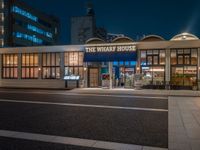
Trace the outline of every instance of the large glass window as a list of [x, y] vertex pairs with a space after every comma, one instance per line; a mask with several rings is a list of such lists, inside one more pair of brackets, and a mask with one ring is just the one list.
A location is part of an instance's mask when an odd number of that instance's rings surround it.
[[84, 70], [83, 69], [83, 52], [67, 52], [63, 55], [65, 55], [65, 76], [69, 76], [73, 75], [76, 76], [80, 76], [80, 79], [83, 79]]
[[163, 66], [154, 66], [150, 67], [146, 66], [145, 68], [143, 65], [142, 69], [143, 79], [143, 84], [146, 85], [163, 85], [165, 80], [165, 67]]
[[18, 55], [16, 54], [3, 54], [2, 67], [2, 77], [6, 79], [14, 79], [18, 78]]
[[165, 63], [165, 50], [160, 50], [159, 61], [160, 65], [164, 65]]
[[175, 50], [171, 50], [171, 65], [197, 65], [197, 49], [173, 49]]
[[197, 49], [175, 49], [171, 50], [171, 83], [172, 85], [181, 86], [191, 86], [195, 84], [196, 84], [197, 80]]
[[27, 54], [22, 54], [22, 78], [25, 79], [37, 79], [38, 77], [38, 54], [34, 53], [25, 53]]
[[42, 56], [42, 78], [45, 79], [59, 79], [60, 77], [60, 53], [43, 53]]
[[172, 78], [171, 80], [173, 85], [186, 86], [191, 86], [196, 83], [197, 75], [197, 67], [195, 66], [185, 66], [183, 67], [172, 67]]
[[192, 49], [191, 52], [191, 65], [196, 65], [197, 63], [197, 50], [196, 49]]
[[141, 63], [141, 72], [143, 76], [143, 79], [144, 85], [163, 85], [165, 81], [165, 50], [142, 50], [141, 53], [141, 59], [140, 57]]
[[141, 60], [141, 65], [164, 65], [165, 63], [165, 50], [141, 50], [141, 55], [140, 62]]

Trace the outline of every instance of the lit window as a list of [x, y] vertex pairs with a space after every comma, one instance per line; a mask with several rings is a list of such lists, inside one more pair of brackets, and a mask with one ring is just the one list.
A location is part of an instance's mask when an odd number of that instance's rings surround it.
[[4, 2], [2, 0], [0, 6], [3, 10], [4, 6]]
[[66, 52], [65, 55], [65, 75], [68, 76], [72, 75], [79, 76], [81, 80], [82, 79], [83, 79], [84, 70], [83, 69], [83, 52]]
[[4, 27], [2, 26], [0, 26], [0, 34], [4, 34]]
[[22, 54], [22, 78], [25, 79], [37, 79], [38, 77], [38, 54], [34, 53], [28, 53], [30, 54], [26, 53], [28, 54]]
[[36, 22], [38, 21], [38, 18], [30, 13], [16, 6], [13, 6], [12, 8], [12, 12], [14, 12], [21, 15], [26, 17]]
[[16, 54], [3, 54], [2, 65], [2, 72], [3, 70], [2, 74], [3, 76], [1, 77], [9, 79], [14, 79], [18, 78], [18, 55]]
[[42, 44], [43, 42], [43, 40], [39, 38], [38, 38], [34, 35], [29, 35], [19, 32], [14, 33], [16, 32], [13, 33], [16, 38], [20, 38], [25, 39], [38, 44]]
[[4, 13], [0, 13], [0, 17], [1, 21], [4, 21]]
[[43, 53], [42, 56], [42, 78], [45, 79], [59, 79], [60, 77], [60, 53]]
[[34, 32], [36, 32], [50, 38], [52, 38], [52, 33], [48, 32], [45, 31], [35, 26], [28, 24], [27, 27], [28, 29]]

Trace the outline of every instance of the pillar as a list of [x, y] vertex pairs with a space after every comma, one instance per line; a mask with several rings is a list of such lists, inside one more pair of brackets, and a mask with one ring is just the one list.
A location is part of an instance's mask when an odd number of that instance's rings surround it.
[[171, 76], [170, 78], [170, 72], [171, 68], [170, 70], [171, 66], [171, 56], [170, 49], [166, 49], [165, 52], [166, 52], [165, 55], [165, 79], [166, 89], [169, 89], [170, 80]]
[[198, 53], [197, 61], [198, 59], [197, 72], [197, 76], [198, 86], [198, 90], [200, 90], [200, 48], [198, 48], [198, 52], [197, 55]]
[[0, 71], [1, 69], [0, 76], [0, 81], [2, 78], [3, 71], [2, 64], [3, 60], [3, 56], [4, 55], [0, 54]]
[[22, 54], [20, 52], [18, 55], [18, 79], [21, 79], [22, 73]]
[[38, 53], [38, 79], [42, 79], [42, 53]]
[[84, 88], [87, 88], [88, 86], [88, 67], [87, 63], [84, 63], [84, 67], [83, 65], [84, 69], [83, 67], [84, 71]]
[[60, 79], [63, 80], [65, 75], [65, 67], [64, 54], [66, 53], [61, 52], [60, 55]]
[[112, 62], [109, 62], [109, 80], [110, 84], [109, 82], [109, 88], [112, 89], [112, 84], [113, 80], [112, 82], [113, 75], [113, 73], [112, 69], [113, 71], [113, 66]]

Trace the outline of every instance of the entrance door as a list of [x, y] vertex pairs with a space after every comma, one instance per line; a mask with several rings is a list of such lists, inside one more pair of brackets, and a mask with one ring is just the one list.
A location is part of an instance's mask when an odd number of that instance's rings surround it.
[[98, 87], [99, 72], [98, 68], [89, 68], [89, 87]]

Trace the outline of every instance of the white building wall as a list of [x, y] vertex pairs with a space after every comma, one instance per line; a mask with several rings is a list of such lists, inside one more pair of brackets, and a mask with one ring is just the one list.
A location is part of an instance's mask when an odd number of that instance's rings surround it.
[[2, 79], [4, 80], [0, 80], [0, 86], [3, 87], [10, 88], [8, 87], [12, 88], [10, 87], [16, 88], [14, 87], [19, 88], [43, 88], [56, 89], [60, 89], [58, 88], [62, 89], [65, 88], [65, 81], [63, 80], [55, 80], [49, 79], [51, 80], [46, 79], [42, 80], [36, 79], [18, 79], [20, 80], [16, 79]]

